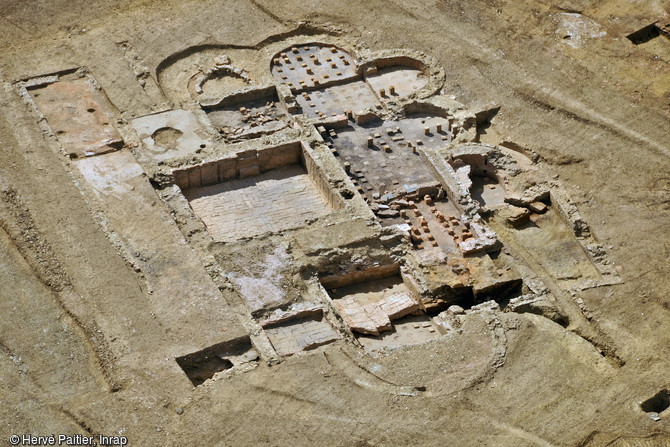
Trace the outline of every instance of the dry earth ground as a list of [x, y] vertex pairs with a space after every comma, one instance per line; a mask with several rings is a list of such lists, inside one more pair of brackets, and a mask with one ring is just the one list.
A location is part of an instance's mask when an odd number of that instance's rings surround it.
[[[438, 445], [541, 446], [670, 445], [670, 416], [654, 422], [637, 404], [670, 384], [670, 53], [670, 41], [661, 37], [636, 47], [624, 36], [658, 19], [669, 20], [670, 3], [660, 1], [592, 0], [309, 1], [42, 1], [3, 1], [0, 7], [0, 105], [0, 223], [0, 307], [4, 316], [0, 325], [0, 441], [4, 446], [11, 433], [125, 434], [133, 445]], [[363, 371], [337, 345], [199, 387], [195, 390], [171, 379], [180, 371], [171, 359], [146, 361], [155, 341], [172, 337], [153, 318], [148, 290], [103, 231], [100, 219], [75, 184], [67, 166], [46, 140], [12, 85], [17, 81], [75, 67], [88, 67], [118, 110], [149, 114], [151, 107], [116, 43], [129, 41], [151, 68], [175, 52], [203, 42], [252, 46], [270, 36], [294, 30], [301, 20], [324, 29], [333, 28], [373, 49], [414, 48], [436, 57], [448, 74], [443, 91], [474, 110], [493, 102], [502, 107], [480, 138], [485, 142], [513, 141], [535, 152], [568, 189], [584, 217], [621, 271], [624, 284], [585, 290], [581, 296], [599, 328], [611, 339], [625, 365], [618, 367], [607, 361], [583, 340], [543, 317], [511, 314], [503, 321], [507, 340], [505, 366], [471, 383], [456, 374], [440, 377], [488, 341], [487, 337], [421, 347], [392, 360], [358, 359], [376, 370], [381, 379]], [[561, 20], [561, 13], [579, 14], [588, 19], [588, 31], [573, 30]], [[404, 395], [388, 383], [427, 387], [416, 396]], [[199, 334], [199, 321], [191, 321], [179, 335]]]

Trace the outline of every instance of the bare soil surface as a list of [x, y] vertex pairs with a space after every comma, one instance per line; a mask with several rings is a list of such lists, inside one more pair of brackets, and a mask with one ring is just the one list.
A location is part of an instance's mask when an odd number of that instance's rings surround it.
[[[670, 446], [670, 414], [660, 398], [658, 421], [639, 405], [670, 385], [670, 38], [661, 36], [636, 46], [625, 36], [654, 22], [670, 23], [670, 1], [579, 0], [279, 1], [1, 1], [0, 7], [0, 242], [0, 445], [9, 445], [10, 434], [123, 435], [131, 445], [297, 445]], [[17, 92], [16, 82], [85, 66], [100, 85], [125, 142], [133, 141], [129, 120], [167, 109], [149, 87], [143, 88], [121, 47], [128, 42], [148, 67], [146, 83], [176, 80], [193, 61], [183, 51], [194, 46], [219, 46], [260, 83], [271, 80], [269, 44], [296, 35], [330, 34], [360, 50], [413, 49], [432, 55], [447, 74], [442, 91], [475, 112], [497, 105], [501, 110], [479, 129], [481, 143], [512, 142], [537, 155], [539, 165], [567, 189], [594, 235], [618, 269], [623, 283], [577, 291], [594, 332], [609, 344], [615, 355], [603, 354], [587, 333], [530, 313], [480, 314], [458, 330], [418, 346], [408, 346], [373, 358], [346, 339], [273, 362], [259, 361], [193, 386], [174, 358], [251, 332], [233, 284], [254, 268], [282, 276], [266, 286], [305, 295], [299, 270], [286, 267], [282, 234], [212, 249], [213, 256], [187, 244], [200, 237], [199, 228], [175, 224], [169, 207], [156, 195], [145, 175], [126, 171], [124, 157], [107, 166], [69, 161], [58, 149]], [[82, 186], [88, 173], [116, 169], [127, 181]], [[342, 240], [357, 240], [367, 225], [360, 219], [341, 232]], [[167, 128], [156, 141], [171, 148], [181, 135]], [[218, 264], [231, 283], [210, 281]], [[318, 234], [304, 242], [304, 253], [321, 244]], [[185, 101], [175, 92], [165, 94], [176, 108]], [[141, 236], [155, 245], [131, 244]], [[542, 240], [533, 240], [534, 251], [542, 251]], [[135, 221], [139, 214], [155, 231]], [[374, 257], [376, 247], [359, 249]]]

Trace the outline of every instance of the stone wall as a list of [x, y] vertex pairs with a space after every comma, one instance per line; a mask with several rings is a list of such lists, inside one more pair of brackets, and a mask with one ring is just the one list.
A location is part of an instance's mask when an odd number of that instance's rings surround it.
[[205, 109], [228, 107], [244, 104], [254, 101], [265, 99], [275, 101], [278, 99], [277, 88], [273, 85], [262, 87], [252, 87], [234, 92], [225, 96], [219, 100], [206, 103], [201, 101], [201, 106]]
[[333, 209], [340, 209], [344, 207], [344, 201], [342, 197], [334, 187], [329, 182], [324, 169], [315, 159], [311, 150], [304, 142], [301, 143], [302, 149], [300, 153], [300, 158], [303, 165], [306, 169], [312, 181], [317, 187]]
[[173, 170], [174, 181], [182, 190], [188, 188], [211, 185], [231, 179], [256, 175], [283, 166], [301, 163], [301, 144], [297, 142], [290, 142], [279, 146], [258, 150], [252, 149], [236, 153], [234, 157], [228, 157], [184, 168]]

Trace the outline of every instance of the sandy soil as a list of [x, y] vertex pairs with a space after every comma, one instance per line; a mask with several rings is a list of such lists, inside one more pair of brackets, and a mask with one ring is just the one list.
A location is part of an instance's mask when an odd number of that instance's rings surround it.
[[[5, 445], [11, 434], [125, 435], [132, 445], [434, 445], [541, 446], [670, 445], [670, 413], [655, 422], [638, 404], [670, 385], [670, 109], [670, 41], [662, 36], [636, 47], [624, 36], [657, 20], [670, 21], [669, 1], [588, 0], [362, 1], [117, 1], [52, 1], [1, 2], [0, 8], [0, 81], [0, 281], [0, 444]], [[557, 175], [613, 261], [621, 267], [622, 284], [582, 291], [579, 296], [622, 362], [611, 363], [582, 338], [541, 316], [507, 313], [496, 323], [472, 322], [465, 333], [375, 359], [339, 342], [271, 366], [261, 361], [252, 371], [224, 376], [194, 389], [172, 358], [197, 346], [199, 337], [214, 340], [223, 332], [229, 339], [243, 332], [232, 290], [221, 290], [226, 313], [213, 316], [203, 309], [171, 321], [158, 319], [158, 289], [177, 300], [187, 275], [175, 264], [175, 278], [157, 278], [129, 263], [122, 254], [127, 248], [104, 229], [109, 225], [118, 229], [139, 207], [156, 208], [155, 220], [176, 233], [176, 226], [159, 218], [169, 212], [137, 181], [138, 201], [111, 220], [77, 186], [78, 175], [51, 144], [13, 86], [20, 80], [85, 66], [101, 85], [120, 121], [161, 109], [140, 85], [118, 45], [128, 41], [155, 75], [160, 62], [186, 48], [203, 43], [235, 45], [248, 67], [267, 67], [268, 54], [253, 55], [254, 47], [270, 36], [293, 33], [302, 21], [369, 49], [412, 48], [433, 55], [446, 69], [445, 92], [475, 111], [495, 102], [502, 109], [481, 132], [481, 142], [512, 141], [537, 154], [548, 174]], [[187, 269], [205, 271], [188, 249], [181, 246], [156, 257], [149, 248], [133, 247], [157, 266], [184, 260]], [[209, 297], [219, 292], [212, 282], [187, 296]], [[504, 355], [504, 364], [491, 363], [493, 355]], [[163, 232], [156, 244], [169, 244]], [[413, 386], [426, 391], [407, 392]]]

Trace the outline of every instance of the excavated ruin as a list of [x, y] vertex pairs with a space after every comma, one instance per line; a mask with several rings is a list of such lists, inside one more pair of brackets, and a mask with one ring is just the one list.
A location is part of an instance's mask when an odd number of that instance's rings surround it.
[[[635, 288], [639, 277], [626, 276], [620, 256], [588, 204], [593, 203], [566, 172], [582, 162], [578, 149], [560, 153], [556, 136], [544, 146], [525, 141], [540, 141], [541, 128], [495, 126], [511, 114], [502, 100], [453, 94], [475, 88], [459, 76], [441, 50], [393, 48], [390, 39], [368, 46], [357, 31], [342, 32], [336, 25], [281, 21], [255, 0], [245, 18], [263, 13], [279, 24], [249, 44], [195, 38], [156, 52], [132, 34], [107, 46], [124, 75], [116, 79], [96, 62], [42, 64], [15, 75], [0, 97], [27, 141], [41, 141], [41, 147], [25, 152], [36, 174], [58, 177], [72, 189], [58, 206], [45, 185], [44, 207], [72, 207], [72, 218], [64, 211], [53, 225], [67, 227], [67, 237], [55, 237], [33, 204], [36, 199], [0, 168], [0, 238], [7, 247], [8, 264], [32, 273], [21, 284], [22, 295], [36, 297], [30, 306], [6, 304], [14, 318], [31, 321], [33, 312], [58, 315], [58, 324], [44, 323], [42, 338], [58, 333], [57, 357], [72, 359], [72, 375], [61, 379], [67, 396], [43, 404], [67, 420], [52, 430], [77, 430], [94, 437], [115, 433], [138, 445], [181, 445], [191, 437], [206, 445], [286, 445], [303, 435], [298, 445], [459, 445], [666, 445], [670, 403], [666, 376], [626, 389], [639, 372], [638, 355], [629, 345], [643, 336], [618, 333], [606, 298]], [[571, 126], [593, 126], [595, 142], [610, 130], [623, 139], [655, 146], [655, 141], [544, 87], [528, 87], [510, 63], [507, 67], [520, 85], [513, 95]], [[552, 15], [550, 35], [573, 52], [608, 33], [567, 6]], [[626, 35], [628, 46], [657, 45], [668, 29], [656, 21]], [[611, 424], [619, 415], [658, 424], [659, 430], [618, 431]], [[0, 332], [0, 351], [23, 369], [15, 339]], [[667, 212], [663, 179], [654, 180], [656, 212]], [[57, 386], [39, 381], [21, 384], [26, 394], [39, 395]], [[51, 356], [32, 342], [25, 344], [27, 360]], [[469, 49], [467, 62], [488, 77], [475, 49]], [[587, 426], [604, 413], [611, 430]], [[502, 50], [486, 50], [486, 59], [506, 58]], [[403, 412], [411, 407], [411, 427], [402, 428]], [[14, 425], [0, 429], [2, 436], [25, 431]], [[579, 416], [579, 388], [589, 400]], [[666, 326], [658, 322], [655, 330], [661, 346]], [[63, 256], [67, 245], [82, 245], [81, 251]], [[604, 409], [608, 399], [626, 409]], [[459, 436], [462, 425], [480, 427]], [[38, 423], [28, 428], [44, 435]]]
[[[165, 103], [183, 94], [182, 107], [132, 119], [121, 132], [112, 124], [104, 92], [88, 70], [48, 74], [17, 83], [16, 88], [63, 153], [63, 160], [82, 184], [82, 193], [100, 209], [128, 262], [157, 279], [154, 293], [173, 284], [159, 284], [175, 267], [186, 274], [177, 251], [175, 261], [145, 260], [138, 248], [151, 251], [155, 236], [182, 239], [193, 248], [190, 264], [204, 263], [214, 284], [239, 293], [240, 331], [247, 333], [247, 348], [203, 335], [191, 341], [197, 352], [180, 352], [176, 361], [194, 384], [200, 385], [220, 371], [238, 368], [255, 361], [279, 362], [282, 358], [338, 341], [362, 348], [371, 355], [427, 342], [453, 331], [481, 312], [533, 312], [573, 328], [594, 325], [576, 301], [555, 295], [544, 282], [543, 273], [562, 290], [578, 290], [620, 283], [620, 278], [560, 183], [548, 177], [526, 152], [477, 142], [476, 114], [439, 93], [445, 76], [443, 68], [428, 55], [408, 50], [389, 50], [361, 55], [339, 47], [348, 43], [328, 36], [295, 36], [269, 44], [271, 79], [255, 86], [244, 67], [232, 66], [235, 57], [214, 49], [194, 50], [162, 67], [158, 75]], [[130, 228], [120, 223], [126, 217], [105, 215], [118, 202], [143, 202], [156, 192], [165, 204], [145, 214]], [[193, 312], [213, 315], [211, 303], [185, 307], [178, 294], [172, 300], [160, 294], [166, 321]], [[621, 361], [604, 336], [587, 339], [614, 364]], [[200, 70], [173, 78], [166, 75], [188, 59], [198, 59]], [[213, 78], [222, 93], [212, 99], [203, 92]], [[259, 353], [233, 362], [229, 352], [241, 355], [252, 347]], [[183, 236], [160, 216], [168, 209]], [[244, 245], [264, 253], [245, 255]]]

